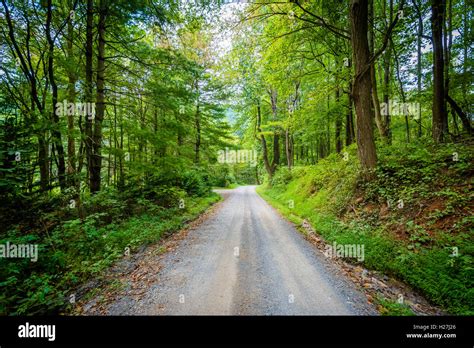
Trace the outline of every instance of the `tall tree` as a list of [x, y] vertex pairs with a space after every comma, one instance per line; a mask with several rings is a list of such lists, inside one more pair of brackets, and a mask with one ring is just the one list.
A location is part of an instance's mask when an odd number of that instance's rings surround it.
[[444, 141], [447, 131], [448, 124], [447, 119], [445, 96], [444, 65], [443, 34], [443, 29], [445, 14], [445, 0], [431, 0], [432, 16], [431, 20], [432, 22], [433, 58], [433, 84], [432, 133], [434, 141], [439, 143]]
[[365, 172], [366, 177], [371, 178], [370, 170], [375, 168], [377, 160], [375, 145], [373, 134], [373, 126], [372, 121], [374, 117], [371, 100], [372, 83], [370, 73], [370, 54], [368, 40], [368, 0], [351, 0], [350, 9], [351, 33], [352, 52], [355, 70], [355, 77], [353, 87], [353, 93], [356, 115], [358, 153], [362, 168]]
[[54, 41], [51, 34], [52, 32], [52, 0], [47, 0], [47, 6], [46, 33], [48, 44], [48, 75], [52, 90], [52, 104], [53, 106], [51, 116], [53, 127], [52, 133], [54, 148], [57, 153], [59, 186], [64, 190], [66, 186], [66, 177], [64, 148], [62, 142], [62, 137], [59, 128], [59, 116], [55, 111], [55, 107], [58, 102], [58, 88], [55, 77], [54, 56]]
[[96, 114], [94, 118], [94, 127], [92, 141], [92, 152], [90, 162], [90, 188], [91, 192], [98, 192], [101, 187], [101, 179], [102, 157], [101, 149], [102, 147], [102, 123], [104, 119], [105, 111], [105, 71], [106, 67], [105, 62], [105, 55], [106, 41], [105, 37], [106, 33], [106, 22], [108, 14], [108, 0], [100, 0], [99, 5], [98, 36], [98, 47], [97, 70], [97, 87], [96, 110]]

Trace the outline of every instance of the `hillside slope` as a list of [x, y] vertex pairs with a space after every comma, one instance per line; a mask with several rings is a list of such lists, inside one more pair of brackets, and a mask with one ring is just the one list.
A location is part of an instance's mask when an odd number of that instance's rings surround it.
[[474, 252], [473, 237], [473, 202], [472, 187], [474, 151], [472, 145], [447, 145], [435, 148], [420, 143], [400, 146], [383, 147], [379, 151], [379, 162], [375, 180], [369, 183], [362, 182], [358, 175], [359, 169], [354, 148], [347, 149], [347, 153], [340, 155], [331, 155], [314, 166], [296, 167], [290, 171], [286, 168], [281, 168], [269, 183], [260, 188], [259, 192], [268, 200], [279, 207], [284, 214], [295, 221], [308, 220], [327, 243], [364, 245], [365, 254], [362, 262], [352, 257], [352, 262], [394, 277], [408, 284], [423, 294], [427, 299], [454, 314], [470, 315], [474, 314], [474, 276], [472, 258]]

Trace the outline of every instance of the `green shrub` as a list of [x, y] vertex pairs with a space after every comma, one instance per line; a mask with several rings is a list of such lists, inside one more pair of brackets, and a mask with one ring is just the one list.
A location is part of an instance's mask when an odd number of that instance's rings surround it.
[[276, 187], [283, 186], [287, 185], [291, 180], [292, 179], [292, 175], [291, 170], [288, 169], [288, 167], [280, 167], [277, 171], [273, 176], [271, 181], [271, 185]]
[[211, 182], [209, 175], [206, 171], [198, 169], [189, 170], [185, 171], [181, 179], [181, 187], [190, 195], [200, 196], [201, 197], [207, 195], [210, 191], [212, 187]]

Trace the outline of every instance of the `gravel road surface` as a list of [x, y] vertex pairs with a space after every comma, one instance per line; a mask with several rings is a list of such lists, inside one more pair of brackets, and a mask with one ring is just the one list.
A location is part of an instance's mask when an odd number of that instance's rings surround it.
[[145, 293], [138, 301], [126, 295], [109, 305], [107, 311], [108, 315], [375, 315], [376, 311], [367, 301], [366, 297], [322, 253], [316, 249], [288, 222], [273, 208], [255, 192], [255, 186], [243, 186], [236, 189], [217, 191], [226, 198], [209, 217], [191, 230], [175, 249], [161, 256], [159, 272], [154, 283], [146, 289]]

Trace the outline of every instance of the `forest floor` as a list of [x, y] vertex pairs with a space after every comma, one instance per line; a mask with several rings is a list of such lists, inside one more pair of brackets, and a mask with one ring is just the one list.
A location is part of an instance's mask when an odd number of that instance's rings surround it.
[[[353, 281], [358, 270], [351, 276], [345, 268], [328, 258], [275, 210], [256, 193], [255, 186], [244, 186], [231, 190], [221, 190], [224, 200], [215, 206], [184, 230], [121, 261], [110, 269], [108, 277], [111, 281], [105, 286], [91, 282], [84, 287], [95, 290], [88, 300], [77, 304], [76, 313], [84, 315], [158, 315], [162, 314], [191, 315], [199, 314], [270, 315], [378, 315], [376, 307], [365, 294], [364, 287]], [[372, 276], [366, 282], [372, 282]]]

